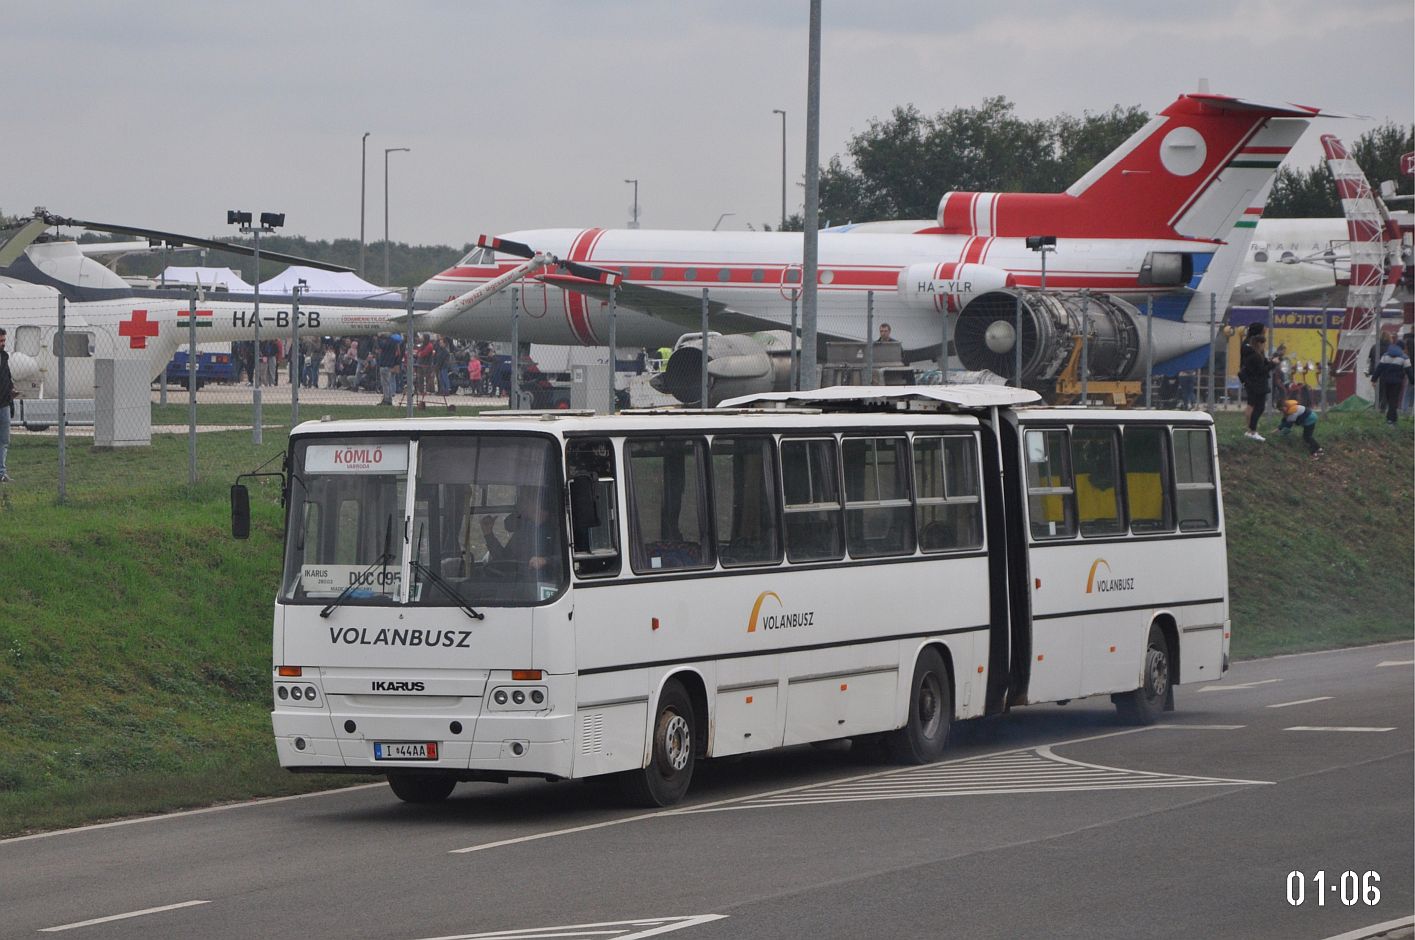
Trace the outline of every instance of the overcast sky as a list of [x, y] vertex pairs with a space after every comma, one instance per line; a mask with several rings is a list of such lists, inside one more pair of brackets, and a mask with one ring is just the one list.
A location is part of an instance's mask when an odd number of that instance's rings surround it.
[[[449, 0], [236, 2], [54, 0], [6, 4], [0, 38], [5, 80], [0, 209], [14, 214], [41, 204], [61, 214], [202, 234], [221, 232], [227, 208], [285, 211], [288, 233], [318, 238], [359, 237], [360, 134], [369, 130], [366, 227], [370, 243], [384, 231], [384, 147], [411, 147], [390, 157], [391, 238], [402, 242], [463, 244], [480, 234], [559, 225], [622, 227], [629, 219], [632, 188], [622, 180], [637, 177], [643, 228], [711, 228], [724, 212], [724, 230], [776, 222], [781, 212], [781, 107], [787, 114], [788, 212], [799, 211], [803, 197], [808, 2], [607, 0], [482, 3]], [[824, 0], [821, 162], [873, 119], [909, 102], [929, 113], [1004, 94], [1026, 118], [1132, 105], [1156, 112], [1207, 77], [1212, 91], [1409, 122], [1415, 109], [1415, 7], [1410, 0], [1191, 0], [1182, 4], [1124, 0], [937, 2]], [[1304, 167], [1319, 158], [1316, 135], [1330, 130], [1353, 140], [1374, 120], [1319, 121], [1293, 156]]]

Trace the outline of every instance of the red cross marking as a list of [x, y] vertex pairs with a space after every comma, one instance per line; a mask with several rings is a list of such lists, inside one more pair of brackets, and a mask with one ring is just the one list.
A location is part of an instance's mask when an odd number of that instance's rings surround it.
[[146, 349], [147, 338], [159, 336], [160, 324], [148, 320], [148, 311], [144, 309], [134, 309], [131, 318], [120, 323], [118, 329], [119, 335], [129, 337], [131, 349]]

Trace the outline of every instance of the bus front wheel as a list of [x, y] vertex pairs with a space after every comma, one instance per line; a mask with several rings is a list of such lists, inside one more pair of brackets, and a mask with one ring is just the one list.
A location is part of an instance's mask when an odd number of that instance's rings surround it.
[[691, 700], [682, 685], [675, 680], [666, 684], [660, 696], [653, 732], [651, 756], [648, 766], [638, 771], [630, 771], [622, 778], [624, 793], [633, 804], [652, 807], [668, 806], [679, 802], [687, 792], [694, 771], [696, 743], [693, 736], [695, 721]]
[[434, 774], [398, 773], [389, 773], [388, 784], [396, 796], [404, 802], [421, 804], [439, 802], [446, 799], [454, 789], [457, 781], [455, 777]]
[[934, 648], [928, 648], [919, 656], [913, 674], [908, 715], [905, 725], [888, 736], [886, 740], [890, 754], [897, 762], [916, 765], [935, 762], [942, 754], [950, 729], [952, 714], [952, 691], [948, 673], [941, 656]]
[[1134, 691], [1113, 695], [1112, 699], [1122, 720], [1127, 723], [1145, 726], [1153, 724], [1160, 718], [1171, 690], [1170, 663], [1170, 651], [1165, 635], [1158, 625], [1151, 625], [1149, 632], [1141, 679], [1143, 685]]

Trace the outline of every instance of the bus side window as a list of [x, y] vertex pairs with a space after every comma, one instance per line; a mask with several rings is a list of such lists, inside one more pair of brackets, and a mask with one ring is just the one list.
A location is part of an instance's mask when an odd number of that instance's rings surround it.
[[1075, 473], [1075, 493], [1080, 532], [1084, 536], [1123, 535], [1126, 530], [1121, 514], [1118, 433], [1117, 429], [1100, 427], [1074, 427], [1071, 436], [1072, 461]]
[[843, 475], [845, 483], [847, 548], [853, 557], [874, 557], [914, 553], [915, 545], [909, 479], [908, 440], [904, 437], [891, 438], [846, 438], [841, 445]]
[[1175, 463], [1176, 504], [1180, 532], [1211, 530], [1218, 526], [1217, 496], [1211, 456], [1211, 439], [1208, 429], [1174, 429], [1173, 436]]
[[591, 512], [572, 505], [572, 518], [594, 518], [598, 523], [573, 530], [573, 558], [575, 574], [580, 577], [601, 577], [617, 575], [621, 570], [614, 447], [608, 439], [569, 440], [566, 450], [567, 480], [571, 481], [572, 501], [579, 493], [592, 501]]
[[780, 563], [782, 556], [781, 540], [778, 526], [776, 473], [773, 439], [765, 436], [739, 437], [716, 436], [711, 443], [713, 499], [718, 557], [724, 567]]
[[841, 506], [835, 439], [785, 440], [781, 441], [781, 460], [784, 500], [783, 510], [787, 556], [793, 562], [835, 560], [842, 557]]
[[1124, 430], [1123, 443], [1127, 507], [1132, 533], [1141, 534], [1173, 531], [1174, 525], [1170, 497], [1170, 476], [1165, 428], [1131, 425]]
[[982, 518], [975, 441], [971, 436], [928, 437], [916, 435], [914, 439], [914, 459], [919, 549], [926, 553], [974, 548], [982, 546]]
[[1027, 462], [1028, 508], [1032, 536], [1037, 539], [1068, 538], [1076, 535], [1076, 510], [1066, 431], [1062, 429], [1028, 430], [1025, 436]]
[[708, 526], [704, 442], [698, 439], [633, 439], [626, 444], [626, 460], [629, 472], [631, 515], [631, 561], [636, 573], [655, 573], [661, 570], [712, 567], [713, 559]]

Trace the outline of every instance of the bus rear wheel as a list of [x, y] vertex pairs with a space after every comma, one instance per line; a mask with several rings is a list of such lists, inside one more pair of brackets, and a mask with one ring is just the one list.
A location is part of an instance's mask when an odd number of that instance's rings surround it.
[[402, 773], [389, 773], [388, 784], [396, 796], [401, 800], [408, 803], [420, 804], [440, 802], [448, 797], [456, 786], [456, 778], [451, 776], [432, 774]]
[[943, 752], [949, 732], [952, 718], [952, 690], [948, 674], [942, 658], [936, 649], [928, 648], [919, 656], [914, 671], [911, 689], [908, 717], [904, 726], [886, 737], [886, 743], [890, 754], [897, 762], [916, 765], [930, 763], [939, 759]]
[[657, 714], [653, 728], [652, 749], [649, 765], [641, 770], [628, 772], [622, 779], [624, 795], [637, 806], [662, 807], [675, 804], [683, 798], [690, 784], [695, 764], [696, 742], [693, 735], [695, 720], [691, 700], [682, 685], [675, 680], [665, 685], [659, 699]]
[[1171, 693], [1170, 656], [1168, 641], [1158, 625], [1151, 625], [1149, 632], [1146, 651], [1142, 669], [1141, 687], [1133, 691], [1111, 696], [1120, 717], [1126, 723], [1144, 726], [1154, 724], [1160, 717]]

